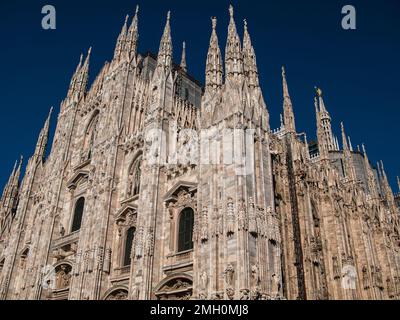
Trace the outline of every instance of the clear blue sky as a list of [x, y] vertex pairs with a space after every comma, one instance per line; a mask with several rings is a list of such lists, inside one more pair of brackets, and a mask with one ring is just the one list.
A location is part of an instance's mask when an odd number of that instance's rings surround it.
[[[333, 119], [334, 131], [339, 134], [339, 121], [343, 121], [354, 146], [365, 142], [371, 161], [383, 160], [392, 185], [397, 192], [395, 176], [400, 175], [398, 131], [400, 113], [398, 95], [400, 88], [400, 2], [396, 0], [329, 1], [313, 0], [301, 1], [278, 0], [264, 1], [233, 1], [239, 33], [243, 31], [242, 20], [246, 17], [257, 56], [262, 87], [271, 116], [271, 128], [277, 128], [282, 107], [281, 66], [285, 65], [299, 131], [306, 131], [311, 138], [315, 136], [315, 117], [313, 103], [314, 85], [320, 86], [324, 92], [325, 101]], [[16, 159], [22, 154], [27, 158], [33, 153], [37, 138], [50, 107], [54, 106], [57, 112], [53, 116], [53, 131], [60, 102], [65, 97], [71, 76], [78, 62], [80, 53], [93, 46], [91, 73], [92, 81], [106, 60], [111, 60], [115, 43], [126, 14], [133, 14], [136, 4], [140, 4], [140, 51], [157, 51], [167, 11], [172, 10], [172, 32], [175, 60], [179, 61], [182, 41], [187, 41], [188, 69], [195, 77], [204, 82], [204, 69], [211, 28], [210, 17], [217, 16], [221, 50], [225, 47], [229, 1], [167, 1], [104, 0], [88, 1], [31, 0], [17, 1], [5, 0], [0, 2], [0, 34], [2, 41], [0, 52], [1, 75], [0, 80], [0, 139], [3, 152], [0, 158], [0, 189], [4, 185]], [[341, 27], [341, 8], [348, 3], [357, 8], [357, 31], [344, 31]], [[57, 30], [47, 32], [41, 28], [41, 8], [46, 4], [54, 5], [57, 11]]]

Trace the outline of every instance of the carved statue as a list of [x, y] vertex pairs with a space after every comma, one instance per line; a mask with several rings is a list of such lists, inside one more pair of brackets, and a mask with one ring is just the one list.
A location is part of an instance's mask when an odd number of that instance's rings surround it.
[[228, 198], [227, 208], [227, 212], [226, 219], [227, 220], [226, 231], [227, 235], [233, 234], [235, 231], [235, 216], [233, 199], [232, 198]]
[[252, 265], [251, 270], [252, 287], [255, 288], [259, 285], [260, 280], [259, 275], [259, 270], [257, 265]]
[[370, 288], [369, 281], [368, 271], [367, 266], [363, 266], [362, 271], [363, 288], [366, 290]]
[[208, 281], [208, 276], [206, 271], [203, 271], [200, 276], [201, 288], [205, 290], [207, 289]]
[[239, 230], [246, 230], [247, 228], [247, 223], [246, 208], [245, 201], [242, 197], [238, 202], [238, 224]]
[[250, 295], [249, 297], [250, 291], [247, 289], [244, 289], [240, 290], [240, 300], [250, 300]]
[[280, 277], [275, 274], [273, 274], [272, 277], [272, 293], [276, 295], [279, 295], [281, 288], [281, 286]]
[[143, 256], [143, 241], [144, 231], [142, 225], [139, 229], [137, 234], [135, 238], [135, 254], [137, 258], [139, 258]]
[[234, 268], [232, 264], [229, 264], [225, 270], [224, 274], [225, 276], [225, 280], [227, 287], [233, 287], [234, 285], [234, 272], [235, 272]]
[[207, 241], [208, 239], [208, 207], [206, 206], [204, 206], [202, 212], [202, 219], [201, 232], [200, 237], [201, 235], [201, 241]]
[[226, 289], [226, 293], [229, 300], [233, 300], [234, 299], [235, 291], [232, 287], [230, 287]]
[[395, 297], [395, 288], [393, 283], [389, 277], [388, 276], [386, 280], [387, 286], [387, 290], [389, 298], [391, 298], [391, 299]]
[[148, 256], [152, 256], [154, 251], [154, 233], [152, 228], [150, 228], [147, 233], [146, 242], [146, 244], [147, 252], [146, 252]]
[[65, 235], [65, 229], [61, 222], [59, 222], [59, 236], [62, 237]]
[[334, 279], [340, 279], [341, 275], [338, 259], [335, 255], [333, 258], [332, 256], [333, 271], [333, 275]]
[[257, 233], [257, 229], [256, 214], [255, 210], [256, 211], [254, 202], [252, 197], [250, 197], [249, 200], [249, 232], [252, 234], [256, 235]]

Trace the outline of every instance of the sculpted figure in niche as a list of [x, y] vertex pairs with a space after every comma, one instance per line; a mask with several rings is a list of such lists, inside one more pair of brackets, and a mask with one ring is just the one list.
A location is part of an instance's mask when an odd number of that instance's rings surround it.
[[201, 286], [202, 289], [206, 289], [208, 284], [208, 276], [206, 271], [203, 271], [200, 276]]
[[201, 235], [201, 240], [203, 241], [207, 241], [208, 239], [208, 207], [206, 206], [204, 206], [202, 212], [202, 218]]
[[255, 209], [255, 205], [252, 197], [250, 197], [249, 200], [249, 232], [253, 234], [257, 234], [257, 227]]
[[233, 287], [234, 277], [234, 268], [232, 264], [229, 264], [224, 272], [226, 285], [229, 287]]
[[233, 234], [235, 231], [235, 220], [234, 205], [233, 200], [232, 198], [228, 198], [227, 209], [227, 229], [226, 231], [228, 235]]
[[245, 202], [243, 198], [241, 198], [240, 200], [239, 198], [238, 209], [238, 220], [239, 230], [245, 230], [246, 228], [246, 211]]
[[260, 281], [259, 276], [259, 270], [257, 265], [253, 265], [251, 268], [251, 272], [252, 284], [253, 288], [257, 287], [258, 286]]

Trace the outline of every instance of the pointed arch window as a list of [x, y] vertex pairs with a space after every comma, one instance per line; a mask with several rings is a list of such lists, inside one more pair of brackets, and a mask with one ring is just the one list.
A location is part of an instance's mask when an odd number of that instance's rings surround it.
[[138, 195], [139, 195], [140, 191], [141, 170], [142, 160], [142, 156], [139, 156], [134, 162], [131, 167], [129, 173], [129, 181], [128, 196], [131, 197]]
[[85, 203], [85, 198], [82, 197], [78, 199], [75, 205], [72, 227], [71, 232], [75, 232], [79, 230], [80, 230], [82, 222], [83, 215]]
[[193, 238], [194, 216], [194, 212], [192, 208], [185, 208], [181, 213], [179, 219], [178, 243], [178, 252], [186, 251], [189, 250], [193, 249]]
[[136, 229], [135, 227], [132, 227], [128, 229], [126, 233], [125, 244], [123, 261], [123, 265], [124, 267], [132, 265], [131, 264], [131, 255], [132, 247]]

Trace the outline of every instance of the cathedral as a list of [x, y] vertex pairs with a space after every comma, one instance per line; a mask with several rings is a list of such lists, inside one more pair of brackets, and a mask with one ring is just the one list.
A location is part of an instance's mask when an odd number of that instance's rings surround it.
[[0, 203], [0, 300], [345, 300], [400, 299], [400, 196], [392, 192], [382, 161], [376, 166], [371, 164], [364, 145], [353, 148], [342, 122], [340, 139], [333, 134], [331, 117], [321, 89], [316, 88], [314, 97], [317, 141], [308, 141], [306, 133], [297, 131], [286, 71], [282, 68], [283, 110], [279, 129], [270, 128], [269, 113], [261, 91], [255, 53], [245, 20], [243, 39], [239, 37], [231, 5], [225, 55], [221, 54], [217, 33], [217, 18], [212, 18], [210, 41], [206, 61], [204, 86], [189, 74], [184, 43], [180, 64], [174, 63], [169, 12], [161, 39], [158, 54], [138, 52], [138, 7], [132, 20], [126, 19], [118, 37], [112, 62], [106, 62], [92, 84], [88, 85], [91, 49], [80, 61], [72, 77], [66, 97], [61, 103], [51, 148], [47, 148], [51, 111], [39, 135], [35, 150], [22, 174], [23, 159], [16, 164], [4, 189]]

